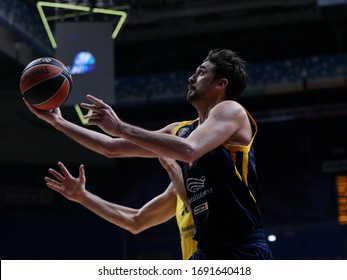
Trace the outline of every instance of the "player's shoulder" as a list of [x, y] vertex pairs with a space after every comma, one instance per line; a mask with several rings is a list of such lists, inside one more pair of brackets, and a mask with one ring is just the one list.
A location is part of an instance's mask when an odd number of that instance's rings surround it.
[[222, 101], [215, 106], [216, 107], [224, 108], [226, 107], [231, 108], [229, 107], [234, 108], [243, 109], [244, 111], [244, 107], [238, 102], [234, 100], [226, 100]]
[[247, 111], [246, 110], [241, 104], [236, 101], [230, 100], [227, 100], [223, 101], [214, 106], [214, 107], [211, 111], [211, 112], [229, 115], [233, 115], [233, 116], [237, 115], [241, 116], [243, 115], [247, 115]]

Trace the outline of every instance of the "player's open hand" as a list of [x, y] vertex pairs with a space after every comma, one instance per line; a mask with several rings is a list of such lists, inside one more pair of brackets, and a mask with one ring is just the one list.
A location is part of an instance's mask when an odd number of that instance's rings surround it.
[[113, 110], [110, 105], [106, 104], [103, 100], [97, 98], [91, 95], [86, 95], [87, 99], [92, 102], [92, 104], [82, 103], [79, 105], [82, 107], [89, 110], [91, 110], [94, 112], [83, 117], [88, 120], [88, 125], [96, 125], [100, 127], [103, 131], [113, 136], [118, 136], [118, 132], [124, 124]]
[[41, 110], [34, 107], [23, 98], [23, 100], [26, 105], [31, 112], [39, 118], [53, 125], [57, 118], [61, 117], [62, 115], [60, 110], [59, 107], [53, 110], [48, 111], [44, 110]]
[[52, 168], [49, 168], [49, 173], [53, 175], [55, 179], [49, 177], [45, 177], [46, 185], [50, 188], [54, 190], [64, 196], [68, 199], [74, 201], [78, 201], [78, 199], [85, 191], [85, 187], [86, 179], [85, 175], [84, 166], [80, 164], [79, 171], [79, 177], [77, 178], [73, 177], [65, 166], [62, 162], [57, 162], [60, 169], [61, 173]]

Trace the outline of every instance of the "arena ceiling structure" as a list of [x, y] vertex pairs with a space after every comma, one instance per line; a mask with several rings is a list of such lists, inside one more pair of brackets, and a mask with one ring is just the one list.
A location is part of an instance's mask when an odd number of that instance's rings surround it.
[[[208, 50], [212, 48], [223, 47], [234, 49], [247, 61], [254, 62], [310, 56], [319, 54], [344, 52], [347, 48], [346, 37], [347, 10], [345, 1], [337, 0], [241, 0], [138, 0], [99, 0], [95, 1], [83, 0], [57, 0], [47, 2], [93, 7], [107, 9], [115, 9], [125, 11], [128, 16], [115, 42], [116, 76], [140, 75], [146, 73], [193, 69], [205, 56]], [[16, 9], [21, 8], [14, 5], [1, 21], [5, 29], [15, 33], [14, 50], [22, 42], [27, 43], [38, 56], [48, 54], [51, 50], [48, 42], [43, 42], [44, 48], [37, 48], [37, 37], [26, 36], [16, 31], [12, 19]], [[82, 15], [76, 12], [74, 16], [64, 17], [69, 11], [62, 9], [46, 8], [45, 12], [46, 16], [62, 21], [115, 21], [114, 17], [101, 14]], [[1, 52], [1, 59], [8, 67], [1, 69], [3, 77], [8, 77], [9, 67], [13, 66], [16, 71], [16, 56]], [[38, 1], [30, 0], [23, 0], [35, 15], [38, 11], [36, 5]], [[39, 21], [30, 24], [43, 24]], [[50, 24], [54, 26], [53, 20]]]

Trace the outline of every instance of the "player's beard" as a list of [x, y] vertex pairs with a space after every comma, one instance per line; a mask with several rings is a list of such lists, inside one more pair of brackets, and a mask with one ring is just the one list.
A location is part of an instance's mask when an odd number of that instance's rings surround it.
[[198, 97], [196, 91], [192, 89], [191, 89], [189, 90], [188, 91], [186, 97], [187, 102], [191, 104], [193, 102], [196, 100], [197, 100]]

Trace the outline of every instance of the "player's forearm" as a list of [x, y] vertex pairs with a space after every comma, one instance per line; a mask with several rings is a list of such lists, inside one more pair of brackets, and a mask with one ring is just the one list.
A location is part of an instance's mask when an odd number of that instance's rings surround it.
[[154, 198], [139, 209], [132, 208], [109, 202], [87, 191], [84, 191], [77, 196], [74, 200], [102, 218], [134, 234], [136, 234], [151, 227], [162, 223], [170, 219], [175, 215], [176, 195], [172, 198], [168, 199], [163, 197], [167, 192]]
[[180, 197], [181, 199], [184, 203], [187, 208], [190, 209], [190, 205], [189, 201], [187, 197], [186, 191], [183, 179], [182, 171], [180, 167], [178, 166], [172, 166], [172, 164], [170, 168], [169, 166], [166, 170], [167, 170], [172, 183], [177, 193]]
[[89, 149], [103, 155], [108, 157], [111, 153], [110, 148], [110, 143], [112, 140], [112, 138], [104, 134], [88, 129], [84, 128], [66, 120], [63, 118], [58, 118], [52, 125], [58, 130], [76, 142]]
[[190, 205], [187, 197], [185, 188], [183, 176], [181, 167], [180, 167], [176, 161], [166, 157], [162, 158], [159, 158], [160, 161], [162, 165], [168, 173], [169, 176], [171, 180], [171, 185], [184, 203], [187, 208], [190, 209]]
[[73, 123], [68, 121], [63, 118], [59, 118], [52, 124], [54, 128], [61, 132], [76, 142], [91, 150], [99, 153], [106, 156], [107, 154], [106, 149], [109, 136], [81, 127]]
[[189, 144], [187, 140], [173, 135], [157, 132], [150, 131], [137, 127], [127, 124], [125, 124], [121, 129], [116, 132], [121, 137], [128, 140], [138, 146], [139, 146], [156, 154], [159, 156], [163, 156], [186, 162], [191, 162], [195, 158], [194, 151], [193, 147]]
[[89, 149], [93, 151], [103, 155], [109, 158], [124, 157], [157, 157], [157, 155], [153, 153], [126, 140], [118, 138], [116, 139], [109, 136], [77, 125], [68, 121], [63, 118], [58, 118], [52, 125], [59, 131], [66, 135], [70, 138], [76, 142]]
[[136, 222], [135, 218], [138, 210], [109, 202], [87, 191], [84, 194], [77, 198], [76, 201], [77, 202], [92, 212], [105, 220], [109, 221], [111, 223], [131, 232], [135, 234], [139, 232], [138, 227], [140, 226]]

